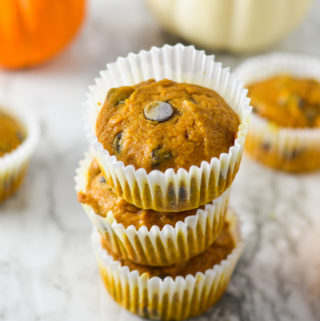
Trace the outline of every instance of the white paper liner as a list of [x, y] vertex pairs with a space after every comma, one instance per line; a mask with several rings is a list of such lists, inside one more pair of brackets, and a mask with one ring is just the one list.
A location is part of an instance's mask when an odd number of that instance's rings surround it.
[[0, 110], [16, 119], [26, 129], [26, 138], [16, 149], [0, 157], [0, 202], [10, 196], [20, 185], [25, 175], [29, 162], [31, 156], [35, 148], [37, 141], [38, 141], [39, 131], [37, 124], [31, 114], [24, 109], [15, 106], [10, 102], [1, 99], [0, 104]]
[[[158, 226], [154, 226], [149, 230], [144, 226], [137, 229], [133, 225], [125, 228], [123, 224], [118, 223], [114, 217], [112, 211], [108, 212], [106, 218], [96, 214], [91, 206], [83, 204], [83, 208], [96, 228], [112, 247], [113, 251], [118, 254], [121, 258], [128, 259], [136, 263], [141, 264], [155, 266], [171, 265], [175, 263], [185, 261], [202, 252], [212, 244], [219, 235], [224, 225], [228, 204], [230, 189], [227, 189], [219, 198], [215, 199], [212, 203], [205, 205], [204, 209], [198, 209], [195, 215], [187, 216], [184, 221], [179, 221], [173, 226], [167, 224], [160, 230]], [[76, 192], [86, 192], [88, 176], [88, 171], [91, 163], [94, 157], [89, 152], [79, 164], [80, 166], [77, 172], [76, 180]]]
[[[185, 46], [178, 44], [174, 46], [165, 45], [161, 48], [152, 47], [150, 51], [142, 51], [137, 54], [130, 53], [126, 58], [119, 58], [113, 63], [107, 65], [107, 69], [99, 73], [101, 77], [95, 80], [96, 84], [90, 87], [86, 102], [82, 105], [82, 116], [86, 124], [85, 129], [89, 142], [93, 147], [98, 161], [110, 186], [112, 186], [117, 194], [138, 207], [146, 209], [150, 208], [157, 211], [176, 212], [196, 208], [210, 202], [230, 186], [237, 172], [240, 162], [251, 110], [247, 96], [247, 90], [243, 89], [241, 82], [226, 68], [222, 68], [221, 63], [214, 62], [214, 56], [208, 56], [202, 51], [197, 50], [192, 46]], [[200, 166], [193, 166], [188, 170], [180, 169], [176, 172], [172, 169], [168, 169], [164, 172], [154, 170], [147, 174], [146, 170], [142, 168], [136, 170], [132, 165], [126, 166], [113, 155], [109, 154], [98, 141], [95, 130], [96, 120], [109, 88], [127, 85], [133, 85], [151, 78], [158, 80], [166, 78], [179, 82], [191, 83], [211, 88], [218, 92], [238, 115], [241, 122], [234, 145], [230, 147], [229, 152], [221, 154], [219, 158], [213, 157], [210, 162], [203, 161]]]
[[[239, 225], [235, 224], [234, 234], [236, 246], [226, 259], [204, 272], [198, 272], [194, 275], [189, 274], [185, 277], [179, 276], [174, 279], [170, 277], [161, 278], [157, 277], [148, 278], [145, 274], [140, 274], [135, 270], [131, 272], [127, 266], [121, 266], [120, 262], [115, 260], [102, 248], [99, 234], [95, 230], [92, 236], [92, 243], [97, 256], [100, 271], [108, 291], [115, 301], [128, 310], [141, 316], [153, 319], [170, 320], [182, 320], [191, 317], [197, 316], [214, 305], [219, 299], [224, 292], [228, 284], [236, 264], [242, 252], [244, 245], [241, 236]], [[237, 220], [236, 216], [230, 212], [231, 219]]]
[[[295, 172], [300, 172], [317, 169], [320, 169], [320, 129], [307, 129], [285, 128], [279, 126], [253, 113], [246, 144], [246, 149], [249, 155], [266, 165], [279, 169]], [[279, 74], [288, 74], [297, 77], [311, 78], [320, 81], [320, 60], [309, 56], [293, 54], [278, 53], [269, 55], [255, 57], [246, 61], [237, 68], [236, 72], [246, 85], [272, 77]]]

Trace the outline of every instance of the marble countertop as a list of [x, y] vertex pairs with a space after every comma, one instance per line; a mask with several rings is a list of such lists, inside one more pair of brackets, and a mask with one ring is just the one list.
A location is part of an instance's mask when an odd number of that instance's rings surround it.
[[[99, 70], [118, 56], [166, 43], [174, 43], [179, 40], [164, 33], [152, 18], [141, 0], [91, 0], [87, 20], [78, 38], [64, 53], [50, 63], [33, 69], [14, 72], [0, 71], [0, 95], [26, 105], [39, 119], [42, 135], [24, 185], [15, 196], [0, 206], [0, 321], [29, 321], [140, 320], [123, 310], [109, 298], [102, 286], [89, 240], [91, 225], [76, 199], [73, 178], [77, 164], [87, 147], [79, 112], [80, 102], [84, 100], [88, 85], [92, 83]], [[295, 321], [316, 321], [320, 319], [320, 173], [294, 176], [268, 170], [244, 157], [243, 161], [232, 192], [231, 204], [243, 215], [246, 247], [226, 294], [216, 306], [196, 320]], [[320, 2], [316, 0], [314, 7], [304, 24], [289, 37], [270, 50], [311, 53], [320, 57], [319, 27]], [[247, 57], [227, 54], [218, 54], [217, 59], [233, 67]]]

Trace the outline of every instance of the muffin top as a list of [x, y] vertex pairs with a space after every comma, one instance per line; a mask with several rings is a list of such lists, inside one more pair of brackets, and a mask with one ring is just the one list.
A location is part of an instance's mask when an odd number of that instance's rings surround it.
[[98, 117], [96, 125], [96, 134], [99, 141], [110, 154], [114, 155], [126, 165], [133, 165], [135, 169], [143, 168], [148, 172], [155, 169], [163, 171], [169, 168], [176, 170], [180, 168], [188, 169], [193, 165], [200, 166], [202, 161], [210, 161], [212, 157], [218, 157], [222, 153], [227, 153], [233, 144], [237, 134], [239, 123], [239, 117], [218, 93], [210, 89], [192, 84], [180, 83], [165, 79], [160, 81], [151, 79], [133, 86], [128, 86], [110, 89]]
[[5, 155], [5, 154], [9, 153], [15, 149], [24, 141], [26, 134], [25, 129], [18, 121], [8, 114], [0, 110], [0, 157]]
[[101, 238], [102, 247], [107, 250], [110, 255], [112, 255], [115, 260], [120, 261], [122, 266], [128, 266], [131, 271], [136, 270], [141, 274], [145, 274], [149, 278], [156, 276], [163, 278], [170, 276], [174, 278], [178, 276], [182, 276], [184, 277], [189, 274], [194, 275], [198, 272], [204, 272], [209, 269], [211, 269], [214, 265], [218, 264], [230, 254], [236, 245], [231, 229], [232, 229], [232, 224], [226, 222], [221, 233], [214, 243], [203, 252], [184, 262], [183, 262], [169, 266], [159, 267], [140, 265], [126, 259], [120, 259], [116, 254], [112, 253], [112, 249], [106, 238]]
[[320, 82], [312, 79], [300, 78], [295, 78], [289, 75], [282, 74], [248, 86], [249, 92], [248, 94], [251, 99], [251, 103], [253, 107], [253, 111], [265, 118], [283, 127], [302, 128], [315, 128], [320, 127]]
[[88, 184], [85, 192], [78, 193], [78, 198], [80, 202], [90, 205], [98, 215], [105, 217], [110, 210], [111, 210], [117, 222], [122, 224], [126, 227], [133, 225], [138, 229], [142, 226], [146, 226], [149, 230], [153, 225], [157, 225], [160, 229], [167, 224], [174, 226], [176, 222], [183, 221], [188, 216], [196, 214], [197, 209], [175, 213], [156, 212], [152, 210], [144, 210], [136, 207], [115, 194], [110, 187], [106, 184], [106, 181], [101, 172], [98, 164], [95, 159], [90, 166], [88, 174]]

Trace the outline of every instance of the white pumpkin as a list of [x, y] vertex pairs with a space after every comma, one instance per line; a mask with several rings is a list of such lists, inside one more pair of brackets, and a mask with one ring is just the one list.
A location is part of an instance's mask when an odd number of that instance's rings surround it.
[[300, 22], [307, 12], [313, 0], [147, 0], [150, 7], [165, 29], [191, 42], [210, 49], [221, 50], [230, 50], [236, 52], [248, 52], [261, 50], [281, 39], [289, 32]]

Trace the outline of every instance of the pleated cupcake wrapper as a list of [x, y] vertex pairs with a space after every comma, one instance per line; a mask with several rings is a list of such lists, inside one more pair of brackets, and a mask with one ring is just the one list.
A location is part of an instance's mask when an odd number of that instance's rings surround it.
[[217, 302], [224, 292], [227, 287], [233, 271], [242, 251], [244, 246], [239, 229], [235, 228], [235, 238], [237, 245], [227, 258], [203, 273], [198, 271], [195, 275], [188, 275], [185, 277], [179, 276], [174, 279], [171, 277], [162, 278], [158, 277], [147, 278], [146, 274], [141, 274], [137, 271], [130, 271], [127, 266], [121, 266], [120, 262], [115, 260], [102, 248], [99, 235], [95, 230], [92, 237], [93, 246], [96, 252], [100, 272], [106, 287], [113, 299], [126, 309], [143, 317], [162, 320], [181, 320], [196, 316], [207, 310]]
[[23, 109], [14, 107], [13, 106], [12, 102], [7, 102], [1, 99], [0, 104], [0, 110], [12, 116], [23, 125], [27, 133], [24, 141], [14, 150], [0, 157], [0, 202], [4, 200], [13, 194], [21, 184], [23, 180], [28, 167], [31, 156], [35, 148], [39, 136], [38, 127], [32, 116]]
[[[283, 128], [253, 113], [248, 134], [246, 144], [246, 151], [255, 159], [269, 166], [280, 169], [295, 172], [299, 172], [317, 169], [320, 169], [320, 129], [305, 129]], [[320, 81], [320, 61], [314, 58], [302, 55], [288, 54], [273, 54], [249, 59], [237, 68], [236, 72], [246, 85], [269, 78], [279, 74], [288, 74], [297, 77], [311, 78]]]
[[[179, 221], [173, 226], [167, 224], [160, 230], [158, 226], [154, 226], [149, 230], [144, 226], [137, 229], [133, 225], [125, 228], [123, 224], [117, 222], [113, 215], [112, 211], [109, 211], [105, 217], [96, 214], [91, 206], [87, 205], [82, 206], [93, 224], [110, 245], [115, 253], [121, 258], [128, 259], [139, 264], [155, 266], [171, 265], [178, 262], [184, 261], [202, 252], [211, 245], [220, 233], [224, 225], [230, 192], [228, 188], [220, 197], [209, 204], [205, 205], [203, 209], [198, 209], [195, 215], [187, 216], [184, 221]], [[80, 163], [76, 178], [76, 188], [77, 192], [86, 190], [88, 174], [88, 170], [93, 158], [92, 154], [88, 153], [84, 159]]]
[[[150, 51], [142, 51], [137, 54], [130, 53], [126, 58], [118, 58], [115, 63], [108, 64], [106, 70], [102, 71], [94, 86], [89, 87], [87, 101], [83, 104], [82, 111], [83, 118], [86, 124], [85, 129], [87, 137], [95, 152], [96, 157], [102, 169], [108, 184], [114, 188], [117, 194], [138, 207], [145, 209], [153, 209], [157, 211], [176, 212], [196, 208], [210, 202], [230, 186], [237, 172], [241, 158], [251, 110], [247, 96], [247, 92], [236, 78], [234, 74], [230, 73], [228, 68], [222, 68], [221, 63], [214, 62], [214, 56], [208, 56], [202, 51], [198, 51], [192, 46], [184, 46], [179, 44], [174, 46], [165, 45], [161, 48], [152, 47]], [[200, 166], [192, 166], [189, 170], [179, 169], [176, 173], [172, 168], [162, 172], [156, 169], [148, 173], [142, 168], [136, 170], [132, 165], [126, 166], [113, 155], [109, 154], [98, 141], [95, 130], [97, 117], [104, 103], [107, 92], [111, 88], [126, 85], [133, 85], [151, 78], [158, 80], [166, 78], [179, 82], [193, 83], [213, 89], [220, 94], [237, 114], [241, 122], [234, 145], [230, 147], [229, 152], [221, 154], [219, 158], [212, 158], [210, 162], [203, 161]]]

